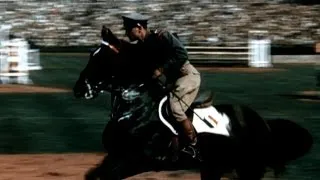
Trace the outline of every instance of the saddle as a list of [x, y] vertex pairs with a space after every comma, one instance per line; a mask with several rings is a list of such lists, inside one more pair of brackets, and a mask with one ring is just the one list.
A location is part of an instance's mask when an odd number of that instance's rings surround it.
[[[190, 106], [191, 107], [187, 110], [186, 115], [191, 119], [192, 119], [193, 111], [194, 108], [204, 108], [208, 107], [212, 105], [214, 96], [212, 91], [206, 90], [201, 90], [203, 91], [199, 91], [199, 92], [195, 99]], [[175, 125], [176, 121], [171, 121], [172, 117], [168, 102], [167, 101], [161, 110], [164, 117], [164, 118], [172, 124]]]
[[[212, 91], [204, 90], [206, 91], [199, 91], [199, 92], [195, 99], [188, 110], [187, 109], [186, 115], [192, 120], [193, 113], [193, 109], [196, 108], [203, 108], [211, 106], [213, 101], [213, 95]], [[173, 158], [172, 161], [176, 161], [178, 158], [178, 153], [182, 153], [189, 156], [198, 161], [202, 161], [202, 159], [199, 153], [199, 151], [197, 147], [187, 146], [180, 150], [177, 149], [179, 147], [174, 147], [175, 146], [179, 146], [177, 145], [180, 144], [180, 138], [175, 136], [173, 136], [170, 146], [174, 146], [173, 149], [176, 149], [174, 153], [174, 155], [170, 158]], [[164, 106], [163, 107], [162, 112], [164, 116], [164, 117], [167, 121], [169, 123], [175, 127], [175, 128], [179, 128], [179, 127], [176, 121], [172, 120], [171, 111], [169, 111], [169, 105], [168, 103]]]
[[208, 107], [212, 105], [214, 96], [212, 91], [206, 90], [204, 91], [199, 91], [199, 92], [195, 99], [191, 105], [191, 109], [196, 108], [203, 108]]

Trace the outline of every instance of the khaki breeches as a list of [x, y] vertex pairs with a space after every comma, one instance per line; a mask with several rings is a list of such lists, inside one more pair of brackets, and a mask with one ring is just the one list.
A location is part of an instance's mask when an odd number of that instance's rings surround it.
[[175, 84], [175, 88], [173, 90], [170, 94], [170, 99], [169, 99], [172, 112], [172, 113], [176, 120], [180, 122], [187, 119], [187, 117], [185, 113], [189, 107], [195, 99], [198, 93], [200, 87], [201, 79], [200, 74], [196, 69], [194, 66], [189, 63], [186, 63], [181, 69], [181, 73], [184, 75], [178, 79]]

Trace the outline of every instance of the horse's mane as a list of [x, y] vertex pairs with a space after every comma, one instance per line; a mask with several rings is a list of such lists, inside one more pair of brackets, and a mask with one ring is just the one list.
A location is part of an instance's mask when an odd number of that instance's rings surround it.
[[104, 25], [103, 24], [101, 31], [101, 36], [102, 40], [107, 42], [111, 44], [117, 48], [121, 48], [119, 47], [124, 43], [126, 42], [124, 41], [119, 39], [115, 36], [111, 30]]

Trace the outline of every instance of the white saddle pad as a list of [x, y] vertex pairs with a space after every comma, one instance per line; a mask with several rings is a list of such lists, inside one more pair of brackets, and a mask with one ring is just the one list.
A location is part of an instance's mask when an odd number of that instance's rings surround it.
[[[211, 107], [203, 108], [198, 108], [194, 109], [193, 124], [195, 128], [198, 133], [205, 133], [203, 132], [218, 134], [227, 136], [231, 136], [229, 132], [230, 128], [229, 124], [230, 120], [228, 116], [226, 114], [218, 112], [213, 106], [209, 106]], [[209, 123], [211, 124], [211, 127], [206, 123], [202, 120], [204, 119]]]

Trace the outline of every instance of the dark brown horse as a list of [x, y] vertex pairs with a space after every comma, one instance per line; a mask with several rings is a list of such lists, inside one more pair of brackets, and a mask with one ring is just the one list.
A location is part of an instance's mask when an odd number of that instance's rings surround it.
[[98, 96], [100, 91], [105, 90], [112, 94], [112, 112], [110, 120], [106, 126], [102, 136], [104, 146], [108, 154], [100, 164], [89, 171], [86, 176], [86, 180], [102, 179], [115, 180], [124, 179], [142, 172], [154, 170], [168, 170], [191, 169], [201, 170], [201, 180], [218, 180], [226, 173], [235, 169], [239, 179], [259, 180], [263, 177], [267, 166], [278, 172], [285, 169], [285, 163], [302, 156], [310, 150], [312, 143], [312, 138], [308, 131], [292, 121], [278, 119], [266, 121], [254, 110], [246, 106], [229, 104], [213, 106], [209, 104], [202, 109], [197, 106], [209, 98], [210, 94], [199, 93], [199, 97], [195, 101], [190, 109], [190, 114], [194, 122], [204, 123], [206, 119], [196, 119], [196, 115], [202, 115], [200, 111], [211, 109], [210, 113], [214, 111], [218, 120], [226, 120], [226, 134], [214, 131], [216, 127], [209, 127], [212, 121], [207, 121], [207, 127], [196, 125], [197, 133], [199, 141], [198, 146], [200, 150], [201, 159], [181, 151], [179, 159], [173, 162], [171, 158], [172, 153], [169, 146], [176, 127], [170, 122], [171, 117], [167, 107], [166, 93], [159, 84], [149, 79], [149, 73], [143, 62], [139, 62], [139, 53], [143, 52], [137, 44], [133, 44], [116, 38], [109, 29], [103, 27], [101, 32], [103, 40], [100, 47], [91, 53], [89, 63], [81, 73], [79, 78], [74, 87], [75, 96], [90, 99]]

